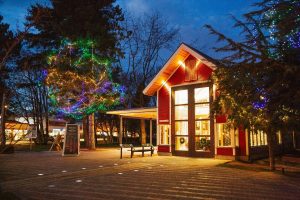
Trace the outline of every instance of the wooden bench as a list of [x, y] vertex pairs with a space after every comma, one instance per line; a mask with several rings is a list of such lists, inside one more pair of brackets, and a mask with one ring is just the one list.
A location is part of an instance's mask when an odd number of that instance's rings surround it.
[[[151, 153], [151, 157], [153, 154], [154, 150], [154, 146], [150, 144], [145, 144], [140, 147], [135, 147], [131, 144], [120, 144], [120, 159], [122, 159], [123, 152], [124, 151], [122, 150], [127, 148], [131, 153], [131, 159], [133, 156], [135, 151], [136, 152], [142, 152], [142, 156], [144, 157], [144, 152], [148, 152], [149, 150]], [[128, 149], [129, 148], [131, 149]]]

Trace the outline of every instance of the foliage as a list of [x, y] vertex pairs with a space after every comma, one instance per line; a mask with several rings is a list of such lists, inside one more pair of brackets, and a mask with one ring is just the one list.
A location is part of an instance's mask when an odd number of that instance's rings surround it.
[[[61, 46], [61, 40], [67, 38], [71, 41], [76, 41], [81, 39], [92, 38], [94, 42], [94, 48], [98, 50], [102, 57], [114, 58], [118, 55], [123, 55], [119, 47], [119, 43], [126, 35], [126, 34], [120, 24], [124, 19], [122, 12], [119, 6], [114, 4], [116, 0], [107, 0], [103, 1], [93, 0], [79, 0], [75, 1], [71, 0], [63, 0], [59, 1], [51, 0], [49, 6], [46, 6], [39, 4], [32, 6], [29, 11], [29, 16], [27, 17], [27, 21], [34, 24], [36, 31], [31, 34], [29, 38], [32, 46], [50, 50], [58, 48]], [[37, 21], [34, 18], [39, 12], [41, 16], [41, 20]]]
[[[299, 65], [300, 61], [299, 56], [294, 56], [290, 59], [291, 52], [300, 52], [300, 46], [295, 46], [296, 40], [300, 41], [299, 33], [300, 21], [299, 12], [290, 24], [290, 15], [294, 15], [294, 10], [299, 10], [299, 3], [296, 1], [265, 1], [259, 5], [263, 9], [257, 11], [245, 14], [245, 22], [235, 18], [235, 27], [242, 28], [242, 33], [245, 40], [240, 42], [235, 41], [218, 32], [209, 25], [206, 26], [212, 33], [218, 36], [219, 41], [226, 41], [227, 45], [216, 49], [216, 51], [231, 52], [230, 55], [220, 60], [220, 66], [215, 75], [215, 80], [220, 91], [216, 107], [219, 112], [223, 108], [237, 124], [242, 124], [247, 128], [254, 125], [265, 130], [272, 125], [276, 130], [285, 127], [295, 128], [288, 125], [297, 125], [293, 122], [299, 121], [300, 107], [298, 92], [300, 88], [299, 81], [300, 70]], [[285, 15], [278, 14], [287, 6], [290, 9], [284, 9], [285, 14]], [[281, 27], [281, 24], [289, 24], [293, 27]]]
[[89, 115], [99, 110], [104, 111], [113, 106], [118, 105], [124, 100], [124, 87], [123, 87], [116, 83], [112, 82], [112, 72], [109, 66], [109, 60], [99, 58], [98, 51], [94, 49], [94, 41], [90, 40], [80, 40], [73, 42], [66, 40], [62, 40], [62, 46], [56, 52], [52, 52], [48, 58], [48, 62], [50, 65], [47, 76], [46, 82], [50, 89], [50, 99], [55, 107], [57, 114], [64, 115], [77, 119], [81, 119], [84, 115]]
[[220, 92], [215, 105], [215, 111], [229, 114], [230, 121], [237, 126], [241, 124], [245, 128], [252, 128], [265, 131], [268, 135], [268, 142], [270, 149], [270, 159], [272, 156], [272, 145], [274, 144], [275, 132], [279, 130], [293, 130], [299, 128], [300, 116], [300, 83], [299, 79], [300, 75], [300, 46], [298, 45], [300, 40], [299, 34], [300, 24], [300, 6], [299, 1], [291, 0], [279, 0], [275, 1], [265, 0], [257, 4], [257, 10], [244, 14], [244, 21], [233, 17], [235, 21], [235, 28], [240, 28], [244, 40], [239, 42], [227, 37], [207, 24], [206, 26], [212, 33], [218, 37], [218, 41], [225, 41], [226, 45], [216, 48], [216, 52], [226, 52], [230, 54], [219, 61], [220, 65], [215, 74], [214, 79]]

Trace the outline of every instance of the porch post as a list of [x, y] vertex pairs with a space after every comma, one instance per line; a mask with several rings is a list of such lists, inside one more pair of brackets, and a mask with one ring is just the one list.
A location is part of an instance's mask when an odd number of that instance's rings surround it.
[[152, 146], [152, 119], [150, 119], [150, 143]]
[[119, 136], [119, 143], [122, 144], [123, 130], [123, 118], [120, 114], [120, 121]]

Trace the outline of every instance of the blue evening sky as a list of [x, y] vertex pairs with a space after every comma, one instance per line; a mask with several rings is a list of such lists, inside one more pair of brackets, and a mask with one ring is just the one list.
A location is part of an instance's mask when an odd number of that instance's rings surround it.
[[[239, 32], [232, 28], [232, 21], [229, 15], [233, 15], [237, 17], [241, 17], [241, 15], [253, 9], [252, 5], [259, 0], [116, 0], [122, 9], [134, 16], [138, 17], [156, 11], [160, 12], [170, 25], [180, 28], [180, 41], [187, 43], [200, 50], [214, 57], [217, 57], [211, 48], [215, 45], [215, 40], [203, 27], [204, 24], [209, 24], [226, 35], [235, 38], [239, 38]], [[22, 24], [26, 15], [27, 9], [32, 3], [36, 3], [47, 4], [48, 0], [0, 0], [0, 14], [4, 16], [4, 21], [10, 24], [12, 29], [22, 28]]]

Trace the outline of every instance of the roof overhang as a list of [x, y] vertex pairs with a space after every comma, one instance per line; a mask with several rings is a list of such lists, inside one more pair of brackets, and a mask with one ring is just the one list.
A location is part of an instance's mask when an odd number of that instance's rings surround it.
[[159, 72], [143, 91], [144, 94], [149, 96], [153, 96], [156, 92], [161, 86], [161, 85], [165, 83], [173, 73], [189, 55], [191, 55], [198, 59], [199, 61], [203, 63], [207, 66], [214, 70], [216, 69], [216, 65], [211, 61], [212, 59], [200, 52], [194, 49], [183, 43], [182, 43], [169, 59], [163, 67]]
[[110, 111], [106, 112], [106, 114], [117, 115], [127, 118], [140, 119], [156, 119], [157, 117], [157, 109], [156, 107], [153, 107], [149, 108], [137, 108], [124, 110], [120, 110]]

